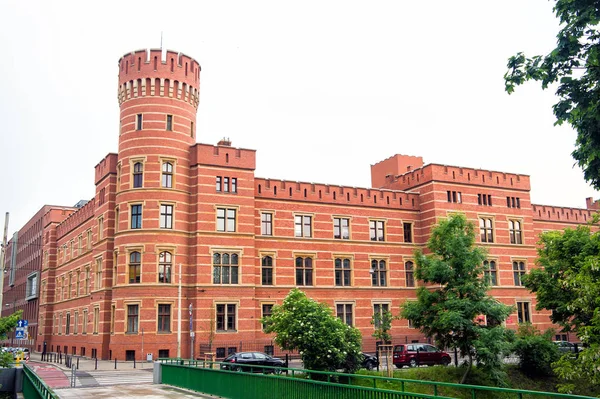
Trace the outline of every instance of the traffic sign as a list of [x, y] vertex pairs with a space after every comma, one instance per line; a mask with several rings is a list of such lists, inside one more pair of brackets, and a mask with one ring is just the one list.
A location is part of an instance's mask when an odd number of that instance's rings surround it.
[[18, 320], [17, 326], [20, 327], [28, 327], [28, 320]]
[[25, 339], [25, 330], [23, 329], [17, 329], [15, 333], [15, 339]]

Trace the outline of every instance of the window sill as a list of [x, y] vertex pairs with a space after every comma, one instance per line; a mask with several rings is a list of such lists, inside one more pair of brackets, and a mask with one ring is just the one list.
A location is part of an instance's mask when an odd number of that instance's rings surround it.
[[221, 334], [233, 333], [237, 333], [239, 331], [235, 330], [217, 330], [214, 332]]
[[165, 335], [172, 334], [172, 331], [157, 331], [157, 335]]

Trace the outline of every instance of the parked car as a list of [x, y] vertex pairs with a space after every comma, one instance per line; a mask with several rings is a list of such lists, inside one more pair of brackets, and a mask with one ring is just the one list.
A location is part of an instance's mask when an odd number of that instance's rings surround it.
[[393, 362], [396, 367], [401, 368], [404, 366], [415, 367], [419, 365], [434, 365], [438, 364], [446, 366], [451, 363], [451, 358], [449, 354], [431, 345], [422, 343], [412, 343], [410, 344], [395, 345], [393, 351]]
[[379, 364], [378, 356], [365, 353], [361, 353], [363, 354], [363, 358], [362, 367], [368, 370], [372, 370], [378, 366]]
[[[270, 356], [261, 352], [237, 352], [227, 357], [223, 362], [229, 364], [221, 364], [221, 369], [235, 371], [239, 371], [267, 373], [281, 374], [281, 370], [280, 367], [286, 367], [286, 363], [282, 359]], [[277, 367], [273, 369], [259, 367], [264, 366]]]
[[576, 345], [576, 344], [566, 341], [553, 341], [555, 345], [557, 345], [558, 349], [560, 353], [577, 353], [582, 351], [583, 349], [580, 343]]

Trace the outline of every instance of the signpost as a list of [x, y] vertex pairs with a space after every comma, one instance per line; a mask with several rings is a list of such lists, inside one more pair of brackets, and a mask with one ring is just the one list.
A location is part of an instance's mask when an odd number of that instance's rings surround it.
[[18, 320], [16, 329], [15, 334], [15, 339], [20, 340], [27, 340], [28, 338], [28, 320]]

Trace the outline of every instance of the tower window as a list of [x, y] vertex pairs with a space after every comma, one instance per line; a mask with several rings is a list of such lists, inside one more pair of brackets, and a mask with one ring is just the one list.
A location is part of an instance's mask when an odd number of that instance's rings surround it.
[[136, 119], [136, 130], [142, 130], [142, 114], [137, 114]]
[[173, 120], [173, 116], [171, 115], [167, 115], [166, 124], [166, 129], [167, 131], [171, 131], [173, 130], [172, 126]]

